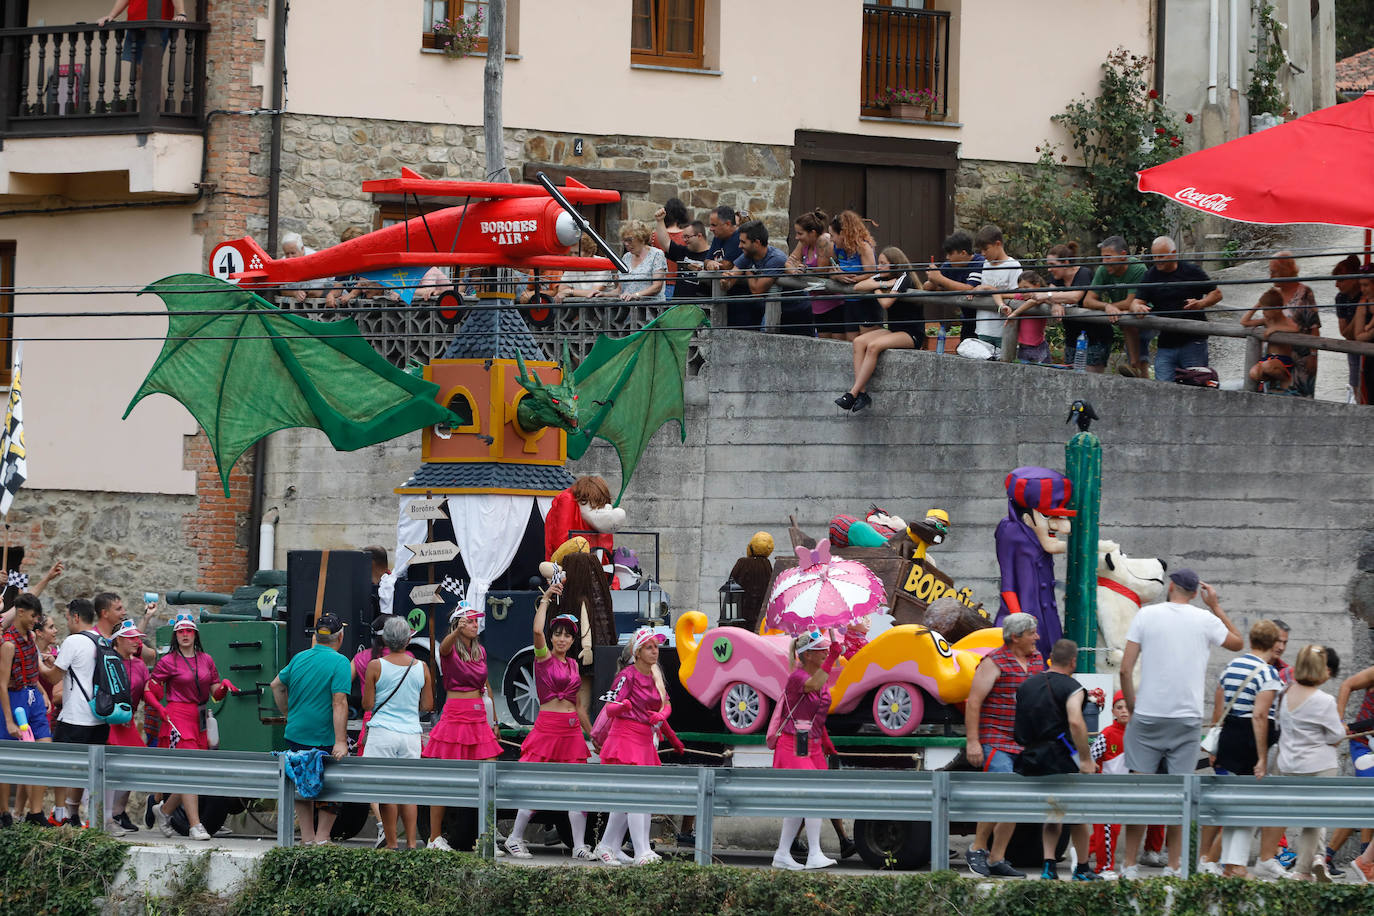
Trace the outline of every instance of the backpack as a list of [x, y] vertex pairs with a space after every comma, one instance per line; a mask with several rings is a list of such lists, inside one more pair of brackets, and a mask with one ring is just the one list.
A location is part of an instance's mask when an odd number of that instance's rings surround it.
[[92, 680], [91, 692], [87, 692], [73, 672], [72, 679], [88, 702], [91, 710], [97, 719], [107, 724], [120, 725], [129, 723], [134, 716], [128, 671], [123, 659], [115, 650], [110, 641], [89, 631], [83, 631], [82, 635], [91, 639], [95, 646], [94, 673]]

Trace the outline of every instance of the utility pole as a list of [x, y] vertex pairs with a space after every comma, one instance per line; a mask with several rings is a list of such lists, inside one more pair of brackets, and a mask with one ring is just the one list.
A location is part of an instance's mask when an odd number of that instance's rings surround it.
[[488, 33], [486, 59], [484, 71], [483, 120], [485, 140], [485, 158], [486, 180], [496, 182], [510, 182], [510, 175], [505, 163], [502, 100], [505, 46], [505, 30], [506, 8], [505, 0], [491, 0], [488, 4]]

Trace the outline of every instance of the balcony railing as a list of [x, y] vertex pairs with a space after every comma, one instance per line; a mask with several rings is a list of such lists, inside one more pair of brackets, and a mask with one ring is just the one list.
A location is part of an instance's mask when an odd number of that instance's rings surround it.
[[120, 21], [101, 28], [91, 24], [0, 29], [0, 136], [60, 136], [148, 132], [152, 131], [197, 132], [202, 128], [205, 105], [205, 47], [209, 24], [155, 20], [130, 23]]
[[865, 5], [863, 9], [863, 63], [860, 101], [861, 115], [888, 116], [890, 111], [870, 103], [889, 88], [930, 89], [939, 95], [930, 112], [943, 117], [948, 115], [950, 15], [948, 11]]

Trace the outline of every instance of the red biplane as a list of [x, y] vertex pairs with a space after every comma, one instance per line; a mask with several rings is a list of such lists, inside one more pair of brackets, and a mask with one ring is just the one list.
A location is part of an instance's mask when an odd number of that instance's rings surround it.
[[[367, 192], [412, 195], [419, 211], [419, 196], [481, 200], [424, 214], [305, 256], [274, 259], [249, 236], [219, 244], [210, 255], [211, 274], [253, 289], [356, 274], [395, 288], [398, 280], [412, 283], [429, 268], [454, 266], [568, 270], [626, 270], [625, 266], [572, 205], [618, 203], [620, 192], [590, 188], [570, 178], [561, 190], [539, 172], [540, 185], [426, 179], [404, 167], [400, 178], [365, 181], [361, 187]], [[584, 232], [593, 237], [607, 257], [583, 257], [568, 253]]]

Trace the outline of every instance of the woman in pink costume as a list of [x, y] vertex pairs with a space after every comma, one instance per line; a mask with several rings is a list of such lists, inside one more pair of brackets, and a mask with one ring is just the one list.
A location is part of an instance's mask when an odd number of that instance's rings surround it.
[[[573, 614], [560, 614], [552, 620], [547, 641], [544, 634], [544, 624], [550, 600], [561, 593], [562, 583], [555, 583], [541, 597], [534, 616], [532, 640], [535, 652], [534, 673], [540, 709], [533, 728], [522, 744], [521, 762], [586, 763], [589, 756], [585, 737], [591, 730], [587, 709], [577, 702], [581, 679], [577, 658], [568, 655], [578, 636], [578, 620]], [[506, 851], [515, 858], [532, 858], [523, 842], [524, 832], [534, 812], [527, 809], [520, 809], [505, 845]], [[568, 815], [573, 836], [573, 859], [593, 860], [591, 848], [585, 844], [586, 812], [570, 811]]]
[[[825, 726], [825, 720], [832, 699], [826, 683], [831, 668], [842, 647], [819, 630], [814, 630], [796, 638], [791, 645], [794, 669], [789, 676], [781, 701], [781, 720], [774, 752], [774, 768], [827, 770], [826, 754], [833, 751]], [[772, 862], [774, 867], [788, 870], [817, 869], [834, 865], [836, 861], [823, 855], [820, 843], [821, 817], [804, 818], [809, 853], [805, 865], [794, 861], [790, 851], [791, 843], [802, 823], [803, 818], [784, 818], [779, 845]]]
[[[172, 620], [174, 641], [172, 648], [158, 660], [151, 674], [152, 686], [145, 691], [156, 697], [160, 692], [165, 712], [158, 746], [203, 750], [210, 749], [204, 728], [203, 707], [211, 700], [222, 700], [228, 691], [237, 689], [226, 679], [220, 680], [214, 659], [203, 650], [196, 621], [190, 614], [179, 614]], [[200, 822], [197, 796], [189, 794], [172, 794], [155, 811], [158, 825], [166, 837], [174, 834], [169, 818], [179, 805], [184, 808], [190, 825], [189, 837], [205, 842], [210, 836]]]
[[[108, 746], [135, 747], [147, 747], [144, 736], [137, 722], [137, 711], [141, 701], [165, 719], [165, 713], [157, 698], [146, 692], [151, 678], [149, 669], [141, 657], [144, 635], [131, 620], [126, 619], [115, 629], [113, 642], [115, 649], [124, 660], [129, 678], [131, 701], [134, 717], [129, 723], [111, 725]], [[126, 810], [130, 792], [122, 790], [107, 794], [105, 830], [113, 835], [138, 833]]]
[[[605, 711], [612, 721], [604, 746], [600, 750], [600, 759], [603, 764], [648, 766], [660, 765], [655, 743], [655, 727], [667, 720], [670, 710], [666, 687], [657, 664], [660, 645], [666, 638], [649, 628], [641, 628], [634, 634], [631, 644], [632, 662], [618, 674]], [[634, 848], [633, 865], [651, 864], [662, 860], [651, 848], [649, 835], [651, 814], [645, 813], [612, 812], [609, 816], [603, 836], [593, 856], [605, 865], [619, 865], [623, 858], [619, 853], [628, 827]]]
[[[450, 631], [440, 644], [439, 655], [442, 678], [446, 696], [440, 720], [431, 731], [422, 753], [423, 758], [455, 760], [490, 760], [500, 755], [500, 747], [495, 725], [489, 719], [482, 695], [489, 692], [486, 650], [477, 642], [482, 613], [463, 599], [450, 617]], [[430, 848], [452, 850], [451, 846], [443, 834], [444, 807], [431, 805], [430, 810]], [[476, 837], [476, 809], [464, 809], [465, 815], [458, 831], [461, 846], [467, 847]]]

